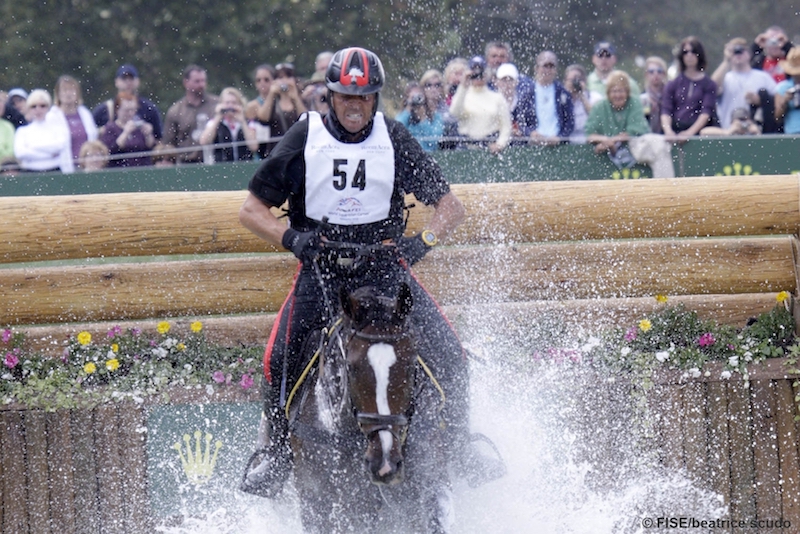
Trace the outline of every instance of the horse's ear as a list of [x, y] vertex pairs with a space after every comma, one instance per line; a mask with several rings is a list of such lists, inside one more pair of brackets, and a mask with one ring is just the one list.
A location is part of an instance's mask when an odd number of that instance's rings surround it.
[[395, 314], [400, 321], [406, 318], [410, 312], [413, 305], [413, 298], [410, 287], [407, 283], [403, 282], [401, 285], [397, 300], [397, 305]]
[[352, 305], [350, 299], [350, 294], [343, 285], [339, 290], [339, 295], [340, 305], [342, 310], [346, 316], [352, 318]]

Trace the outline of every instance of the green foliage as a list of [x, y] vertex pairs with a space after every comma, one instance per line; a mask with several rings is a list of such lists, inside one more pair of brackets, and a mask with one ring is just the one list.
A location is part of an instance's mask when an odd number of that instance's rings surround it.
[[157, 334], [145, 334], [134, 328], [123, 332], [118, 326], [109, 330], [104, 340], [93, 340], [87, 331], [70, 338], [60, 358], [26, 351], [23, 333], [5, 329], [0, 347], [4, 359], [0, 381], [0, 402], [7, 404], [13, 402], [48, 410], [89, 406], [111, 400], [131, 399], [140, 400], [146, 396], [159, 394], [174, 386], [213, 388], [214, 384], [236, 384], [245, 389], [253, 387], [255, 379], [261, 371], [261, 356], [264, 347], [224, 347], [208, 344], [200, 322], [192, 323], [192, 332], [183, 336], [170, 335], [169, 323], [161, 322]]

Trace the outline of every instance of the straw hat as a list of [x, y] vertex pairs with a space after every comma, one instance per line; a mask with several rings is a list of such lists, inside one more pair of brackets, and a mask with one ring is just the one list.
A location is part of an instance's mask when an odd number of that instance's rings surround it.
[[786, 60], [781, 61], [779, 64], [783, 71], [790, 76], [800, 75], [800, 47], [795, 46], [789, 50]]

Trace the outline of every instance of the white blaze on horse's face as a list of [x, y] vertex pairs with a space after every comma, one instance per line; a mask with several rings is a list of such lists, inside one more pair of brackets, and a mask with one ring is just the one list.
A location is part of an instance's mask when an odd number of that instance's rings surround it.
[[[390, 368], [397, 360], [396, 354], [393, 346], [385, 343], [378, 343], [370, 346], [367, 352], [368, 360], [374, 372], [376, 383], [376, 404], [377, 410], [379, 415], [391, 415], [388, 399], [388, 391]], [[382, 476], [392, 470], [386, 459], [391, 451], [393, 443], [393, 437], [391, 432], [382, 429], [379, 433], [382, 446], [384, 458], [384, 462], [378, 474]]]

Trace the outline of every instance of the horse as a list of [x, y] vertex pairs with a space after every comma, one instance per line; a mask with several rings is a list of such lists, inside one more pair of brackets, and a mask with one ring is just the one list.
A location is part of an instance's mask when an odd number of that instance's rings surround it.
[[329, 327], [319, 332], [311, 344], [314, 353], [288, 398], [285, 412], [290, 422], [291, 443], [294, 456], [294, 484], [300, 500], [303, 525], [308, 532], [446, 532], [450, 519], [450, 485], [443, 448], [443, 427], [439, 415], [445, 396], [417, 352], [417, 335], [407, 318], [414, 303], [408, 285], [402, 282], [397, 297], [384, 296], [372, 285], [340, 293], [340, 315]]

